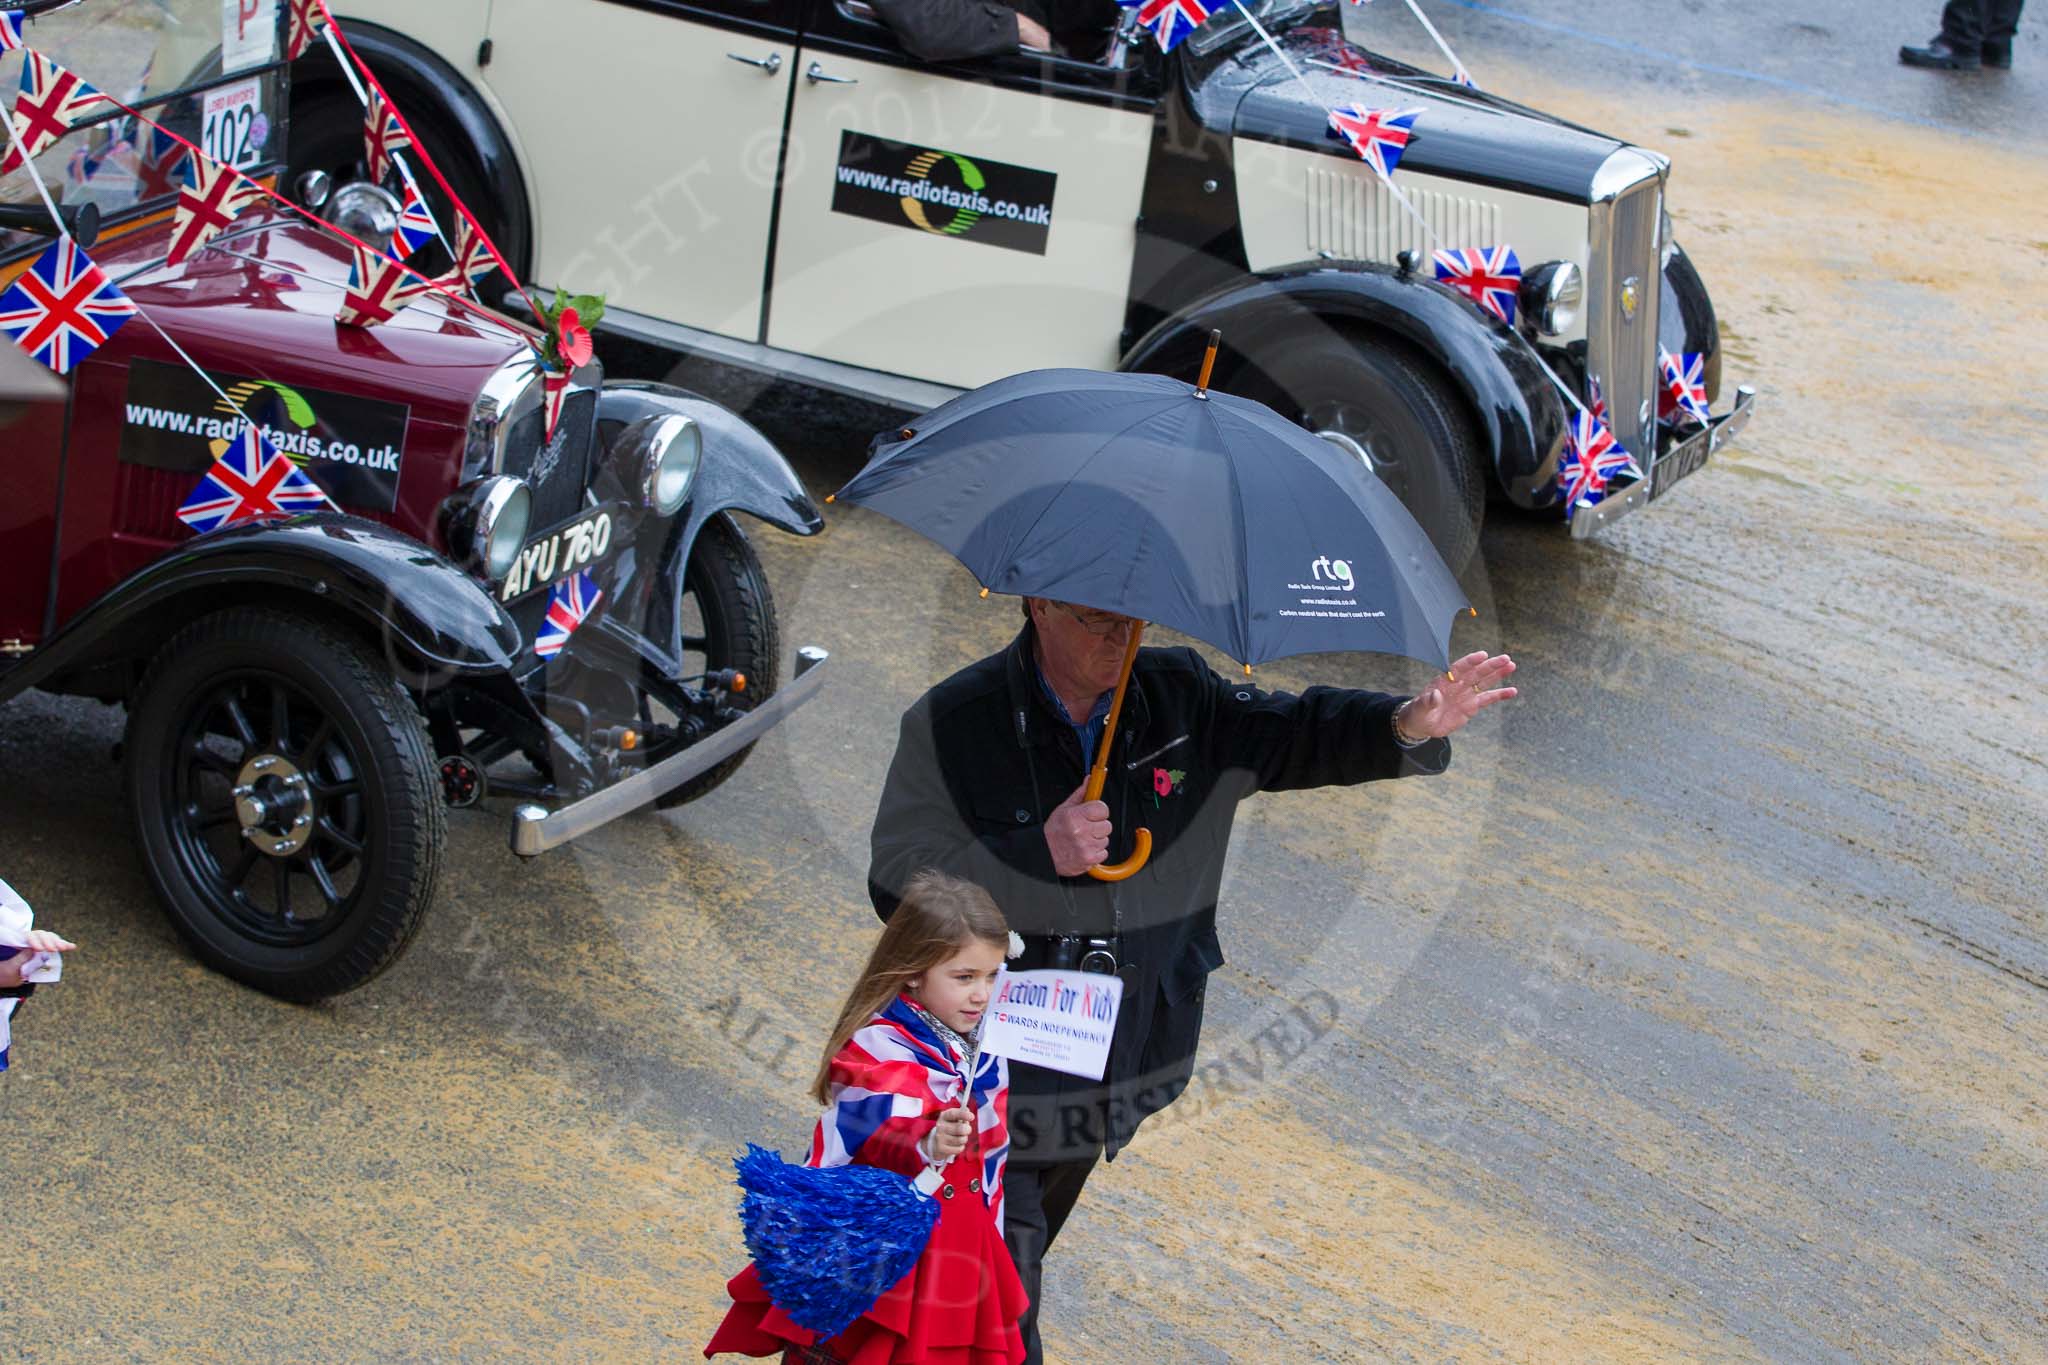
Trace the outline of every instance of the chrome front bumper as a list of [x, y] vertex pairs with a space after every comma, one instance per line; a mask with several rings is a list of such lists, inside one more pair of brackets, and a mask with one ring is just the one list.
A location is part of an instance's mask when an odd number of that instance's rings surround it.
[[1756, 394], [1750, 385], [1738, 385], [1732, 411], [1710, 419], [1709, 425], [1662, 453], [1653, 464], [1648, 476], [1588, 507], [1577, 508], [1570, 514], [1569, 527], [1573, 539], [1584, 539], [1649, 504], [1706, 463], [1713, 454], [1733, 442], [1747, 424], [1753, 412]]
[[825, 682], [821, 666], [829, 656], [822, 648], [806, 647], [798, 650], [794, 679], [742, 717], [664, 761], [551, 812], [539, 805], [521, 805], [514, 812], [510, 838], [511, 851], [523, 857], [534, 857], [643, 806], [757, 741], [763, 734], [810, 700]]

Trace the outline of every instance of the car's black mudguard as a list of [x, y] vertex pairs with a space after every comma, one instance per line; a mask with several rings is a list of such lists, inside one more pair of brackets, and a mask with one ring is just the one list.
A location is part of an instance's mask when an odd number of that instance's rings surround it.
[[1298, 341], [1311, 327], [1348, 324], [1380, 330], [1415, 348], [1442, 369], [1466, 398], [1488, 450], [1499, 487], [1515, 504], [1534, 508], [1554, 501], [1556, 463], [1566, 428], [1565, 404], [1527, 349], [1502, 327], [1483, 318], [1475, 307], [1443, 289], [1393, 267], [1359, 262], [1314, 262], [1280, 270], [1217, 290], [1152, 328], [1125, 356], [1119, 368], [1194, 376], [1212, 328], [1223, 333], [1219, 371]]
[[[523, 645], [517, 627], [479, 582], [420, 542], [370, 521], [340, 513], [314, 513], [285, 520], [249, 522], [207, 534], [166, 553], [79, 613], [36, 652], [0, 676], [0, 700], [31, 687], [94, 675], [104, 679], [136, 674], [160, 645], [185, 624], [209, 612], [240, 605], [277, 605], [332, 614], [375, 632], [383, 652], [407, 686], [429, 688], [457, 679], [506, 673]], [[121, 691], [102, 682], [88, 689], [102, 695]]]
[[1673, 245], [1663, 266], [1659, 323], [1659, 345], [1676, 358], [1690, 351], [1704, 354], [1702, 375], [1710, 405], [1720, 394], [1721, 347], [1715, 312], [1703, 281], [1683, 249]]

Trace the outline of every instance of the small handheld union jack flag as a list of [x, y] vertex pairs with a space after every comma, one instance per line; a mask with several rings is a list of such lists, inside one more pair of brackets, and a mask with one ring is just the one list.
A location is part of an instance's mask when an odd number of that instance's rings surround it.
[[0, 175], [20, 168], [23, 156], [36, 157], [67, 134], [76, 122], [104, 99], [100, 91], [33, 49], [27, 51], [23, 65], [20, 90], [11, 119], [18, 145], [10, 145], [0, 163]]
[[68, 235], [49, 247], [0, 297], [0, 330], [13, 338], [25, 351], [58, 373], [63, 375], [101, 345], [137, 311], [136, 305], [109, 280]]
[[1338, 106], [1329, 115], [1330, 133], [1348, 142], [1355, 152], [1383, 178], [1390, 177], [1410, 141], [1414, 119], [1423, 112], [1418, 109], [1397, 112], [1383, 109], [1367, 109], [1356, 105]]
[[1707, 425], [1709, 421], [1708, 399], [1703, 379], [1704, 353], [1687, 352], [1676, 358], [1660, 347], [1659, 362], [1668, 404], [1662, 405], [1670, 415], [1683, 414], [1701, 425]]
[[22, 50], [26, 47], [25, 39], [23, 34], [24, 16], [21, 11], [0, 12], [0, 51]]
[[597, 606], [603, 595], [591, 574], [586, 570], [553, 586], [543, 624], [535, 636], [534, 651], [538, 657], [552, 657], [565, 647], [576, 630]]
[[392, 155], [411, 147], [411, 142], [394, 111], [380, 92], [372, 91], [366, 113], [365, 138], [365, 160], [370, 180], [381, 184], [392, 168]]
[[400, 170], [405, 189], [401, 210], [391, 244], [393, 254], [406, 257], [438, 235], [435, 221], [428, 209], [411, 172], [401, 164]]
[[367, 327], [389, 321], [410, 299], [427, 290], [427, 283], [417, 278], [392, 257], [356, 245], [350, 277], [336, 319], [344, 325]]
[[307, 49], [313, 40], [327, 25], [327, 17], [316, 0], [291, 0], [288, 20], [287, 61], [296, 61]]
[[1610, 428], [1588, 411], [1574, 414], [1567, 427], [1565, 452], [1559, 466], [1559, 482], [1563, 489], [1567, 518], [1576, 507], [1592, 505], [1602, 500], [1614, 479], [1625, 473], [1641, 479], [1642, 471], [1627, 450], [1616, 441]]
[[177, 517], [200, 534], [249, 519], [331, 508], [332, 504], [320, 487], [247, 422], [177, 511]]
[[229, 225], [238, 213], [263, 197], [263, 190], [223, 164], [198, 160], [196, 182], [179, 190], [171, 239], [166, 258], [167, 264], [178, 265]]
[[1139, 25], [1151, 32], [1162, 51], [1170, 51], [1217, 11], [1231, 6], [1236, 0], [1118, 0], [1137, 9]]
[[1433, 253], [1434, 273], [1437, 280], [1463, 292], [1482, 308], [1511, 325], [1514, 320], [1521, 275], [1518, 258], [1510, 246], [1503, 245], [1494, 247], [1443, 249]]

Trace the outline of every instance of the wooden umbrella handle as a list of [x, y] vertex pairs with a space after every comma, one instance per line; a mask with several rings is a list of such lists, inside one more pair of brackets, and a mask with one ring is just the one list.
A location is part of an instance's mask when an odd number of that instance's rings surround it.
[[[1084, 795], [1087, 801], [1099, 800], [1105, 787], [1109, 753], [1142, 638], [1144, 622], [1135, 622], [1128, 642], [1122, 671], [1106, 721], [1093, 766], [1090, 770]], [[1149, 829], [1141, 827], [1135, 832], [1132, 855], [1122, 863], [1091, 866], [1087, 870], [1088, 875], [1097, 880], [1113, 882], [1126, 879], [1145, 867], [1151, 850], [1152, 838]]]

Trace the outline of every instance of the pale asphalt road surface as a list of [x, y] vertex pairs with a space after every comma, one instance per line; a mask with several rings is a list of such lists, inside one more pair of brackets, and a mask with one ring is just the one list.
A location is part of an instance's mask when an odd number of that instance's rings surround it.
[[[1524, 699], [1481, 720], [1442, 779], [1258, 800], [1240, 822], [1200, 1080], [1090, 1188], [1049, 1266], [1048, 1346], [1056, 1361], [2032, 1360], [2046, 1352], [2048, 934], [2039, 884], [2048, 801], [2042, 367], [2048, 51], [2027, 31], [2016, 71], [1969, 84], [1894, 67], [1891, 49], [1931, 33], [1934, 4], [1429, 6], [1482, 83], [1673, 154], [1673, 211], [1726, 325], [1729, 377], [1757, 383], [1763, 402], [1745, 441], [1655, 510], [1589, 545], [1499, 514], [1458, 645], [1513, 651]], [[112, 710], [34, 696], [0, 710], [0, 870], [84, 950], [23, 1019], [1, 1096], [8, 1181], [7, 1352], [25, 1360], [691, 1360], [742, 1263], [727, 1160], [749, 1138], [797, 1150], [810, 1123], [802, 1083], [872, 923], [861, 892], [866, 829], [900, 709], [934, 678], [1001, 643], [1015, 620], [922, 542], [869, 515], [835, 509], [821, 541], [759, 535], [792, 643], [832, 647], [834, 685], [706, 803], [628, 820], [529, 866], [505, 853], [502, 818], [456, 814], [441, 898], [411, 953], [370, 988], [318, 1009], [275, 1004], [195, 966], [151, 903], [120, 815]], [[857, 467], [860, 418], [780, 405], [764, 413], [820, 493]], [[1412, 688], [1416, 670], [1372, 658], [1322, 658], [1261, 671], [1267, 687], [1323, 681]], [[1427, 61], [1429, 48], [1395, 0], [1360, 14], [1386, 48]]]

